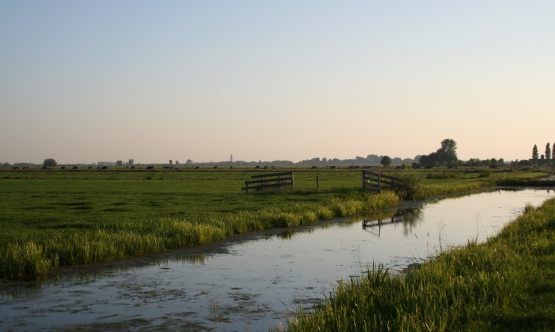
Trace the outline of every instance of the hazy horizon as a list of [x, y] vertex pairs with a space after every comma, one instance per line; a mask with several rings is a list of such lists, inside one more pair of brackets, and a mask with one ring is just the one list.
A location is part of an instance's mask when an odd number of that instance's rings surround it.
[[435, 151], [445, 138], [456, 140], [460, 160], [500, 158], [507, 160], [531, 158], [534, 143], [543, 155], [546, 143], [554, 144], [553, 126], [555, 122], [555, 1], [460, 2], [380, 2], [282, 1], [278, 2], [92, 1], [8, 1], [0, 1], [0, 162], [38, 162], [51, 157], [62, 163], [134, 160], [141, 163], [193, 160], [197, 161], [226, 160], [232, 152], [236, 160], [300, 160], [316, 157], [347, 159], [372, 154], [406, 158]]

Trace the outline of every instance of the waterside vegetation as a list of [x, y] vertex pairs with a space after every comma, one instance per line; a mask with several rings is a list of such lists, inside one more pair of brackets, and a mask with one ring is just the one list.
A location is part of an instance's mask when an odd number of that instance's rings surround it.
[[[211, 169], [169, 170], [134, 170], [118, 168], [109, 171], [91, 170], [29, 170], [0, 172], [0, 226], [4, 230], [0, 243], [0, 278], [23, 278], [40, 276], [57, 267], [94, 263], [177, 248], [204, 244], [237, 234], [272, 228], [300, 226], [336, 217], [355, 215], [394, 206], [402, 199], [417, 199], [478, 189], [494, 185], [499, 181], [522, 181], [547, 175], [547, 172], [516, 171], [509, 177], [507, 172], [493, 172], [490, 177], [480, 178], [478, 173], [458, 171], [456, 177], [424, 179], [430, 171], [386, 170], [394, 175], [403, 178], [404, 188], [396, 192], [370, 193], [361, 191], [360, 170], [295, 169], [295, 189], [244, 195], [240, 189], [245, 180], [263, 170], [246, 169], [218, 170]], [[315, 184], [315, 176], [319, 177], [319, 188]], [[434, 172], [445, 174], [444, 170]]]
[[[319, 303], [310, 313], [301, 309], [287, 327], [288, 331], [505, 331], [533, 330], [538, 331], [552, 331], [555, 321], [555, 199], [551, 199], [538, 208], [527, 206], [524, 214], [508, 225], [495, 237], [482, 244], [471, 241], [464, 247], [442, 252], [428, 262], [409, 268], [406, 275], [393, 275], [383, 268], [373, 267], [357, 279], [339, 283], [336, 290], [324, 301]], [[286, 330], [283, 326], [275, 330]]]

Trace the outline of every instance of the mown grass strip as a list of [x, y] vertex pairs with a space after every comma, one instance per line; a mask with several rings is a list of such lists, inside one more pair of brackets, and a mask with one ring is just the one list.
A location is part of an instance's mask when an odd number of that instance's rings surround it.
[[546, 202], [539, 208], [527, 207], [525, 213], [509, 224], [495, 237], [480, 245], [471, 241], [464, 247], [441, 253], [436, 257], [404, 276], [393, 275], [382, 269], [372, 269], [359, 280], [338, 283], [336, 292], [332, 293], [327, 300], [317, 305], [311, 313], [301, 310], [286, 328], [280, 327], [275, 330], [302, 331], [493, 331], [521, 330], [552, 331], [555, 324], [555, 198]]

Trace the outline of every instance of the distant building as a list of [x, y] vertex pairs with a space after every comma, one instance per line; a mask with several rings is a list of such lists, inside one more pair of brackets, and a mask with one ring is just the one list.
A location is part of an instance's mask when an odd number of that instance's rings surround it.
[[231, 154], [230, 158], [230, 162], [233, 163], [233, 155]]

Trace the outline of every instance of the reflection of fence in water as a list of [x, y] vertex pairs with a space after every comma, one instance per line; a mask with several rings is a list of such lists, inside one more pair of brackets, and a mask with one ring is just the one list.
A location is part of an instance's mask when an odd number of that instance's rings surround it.
[[408, 236], [417, 225], [424, 220], [423, 217], [422, 208], [415, 208], [413, 209], [408, 209], [393, 211], [386, 211], [377, 213], [362, 220], [362, 229], [376, 236], [381, 237], [381, 227], [385, 225], [403, 223], [404, 235]]

